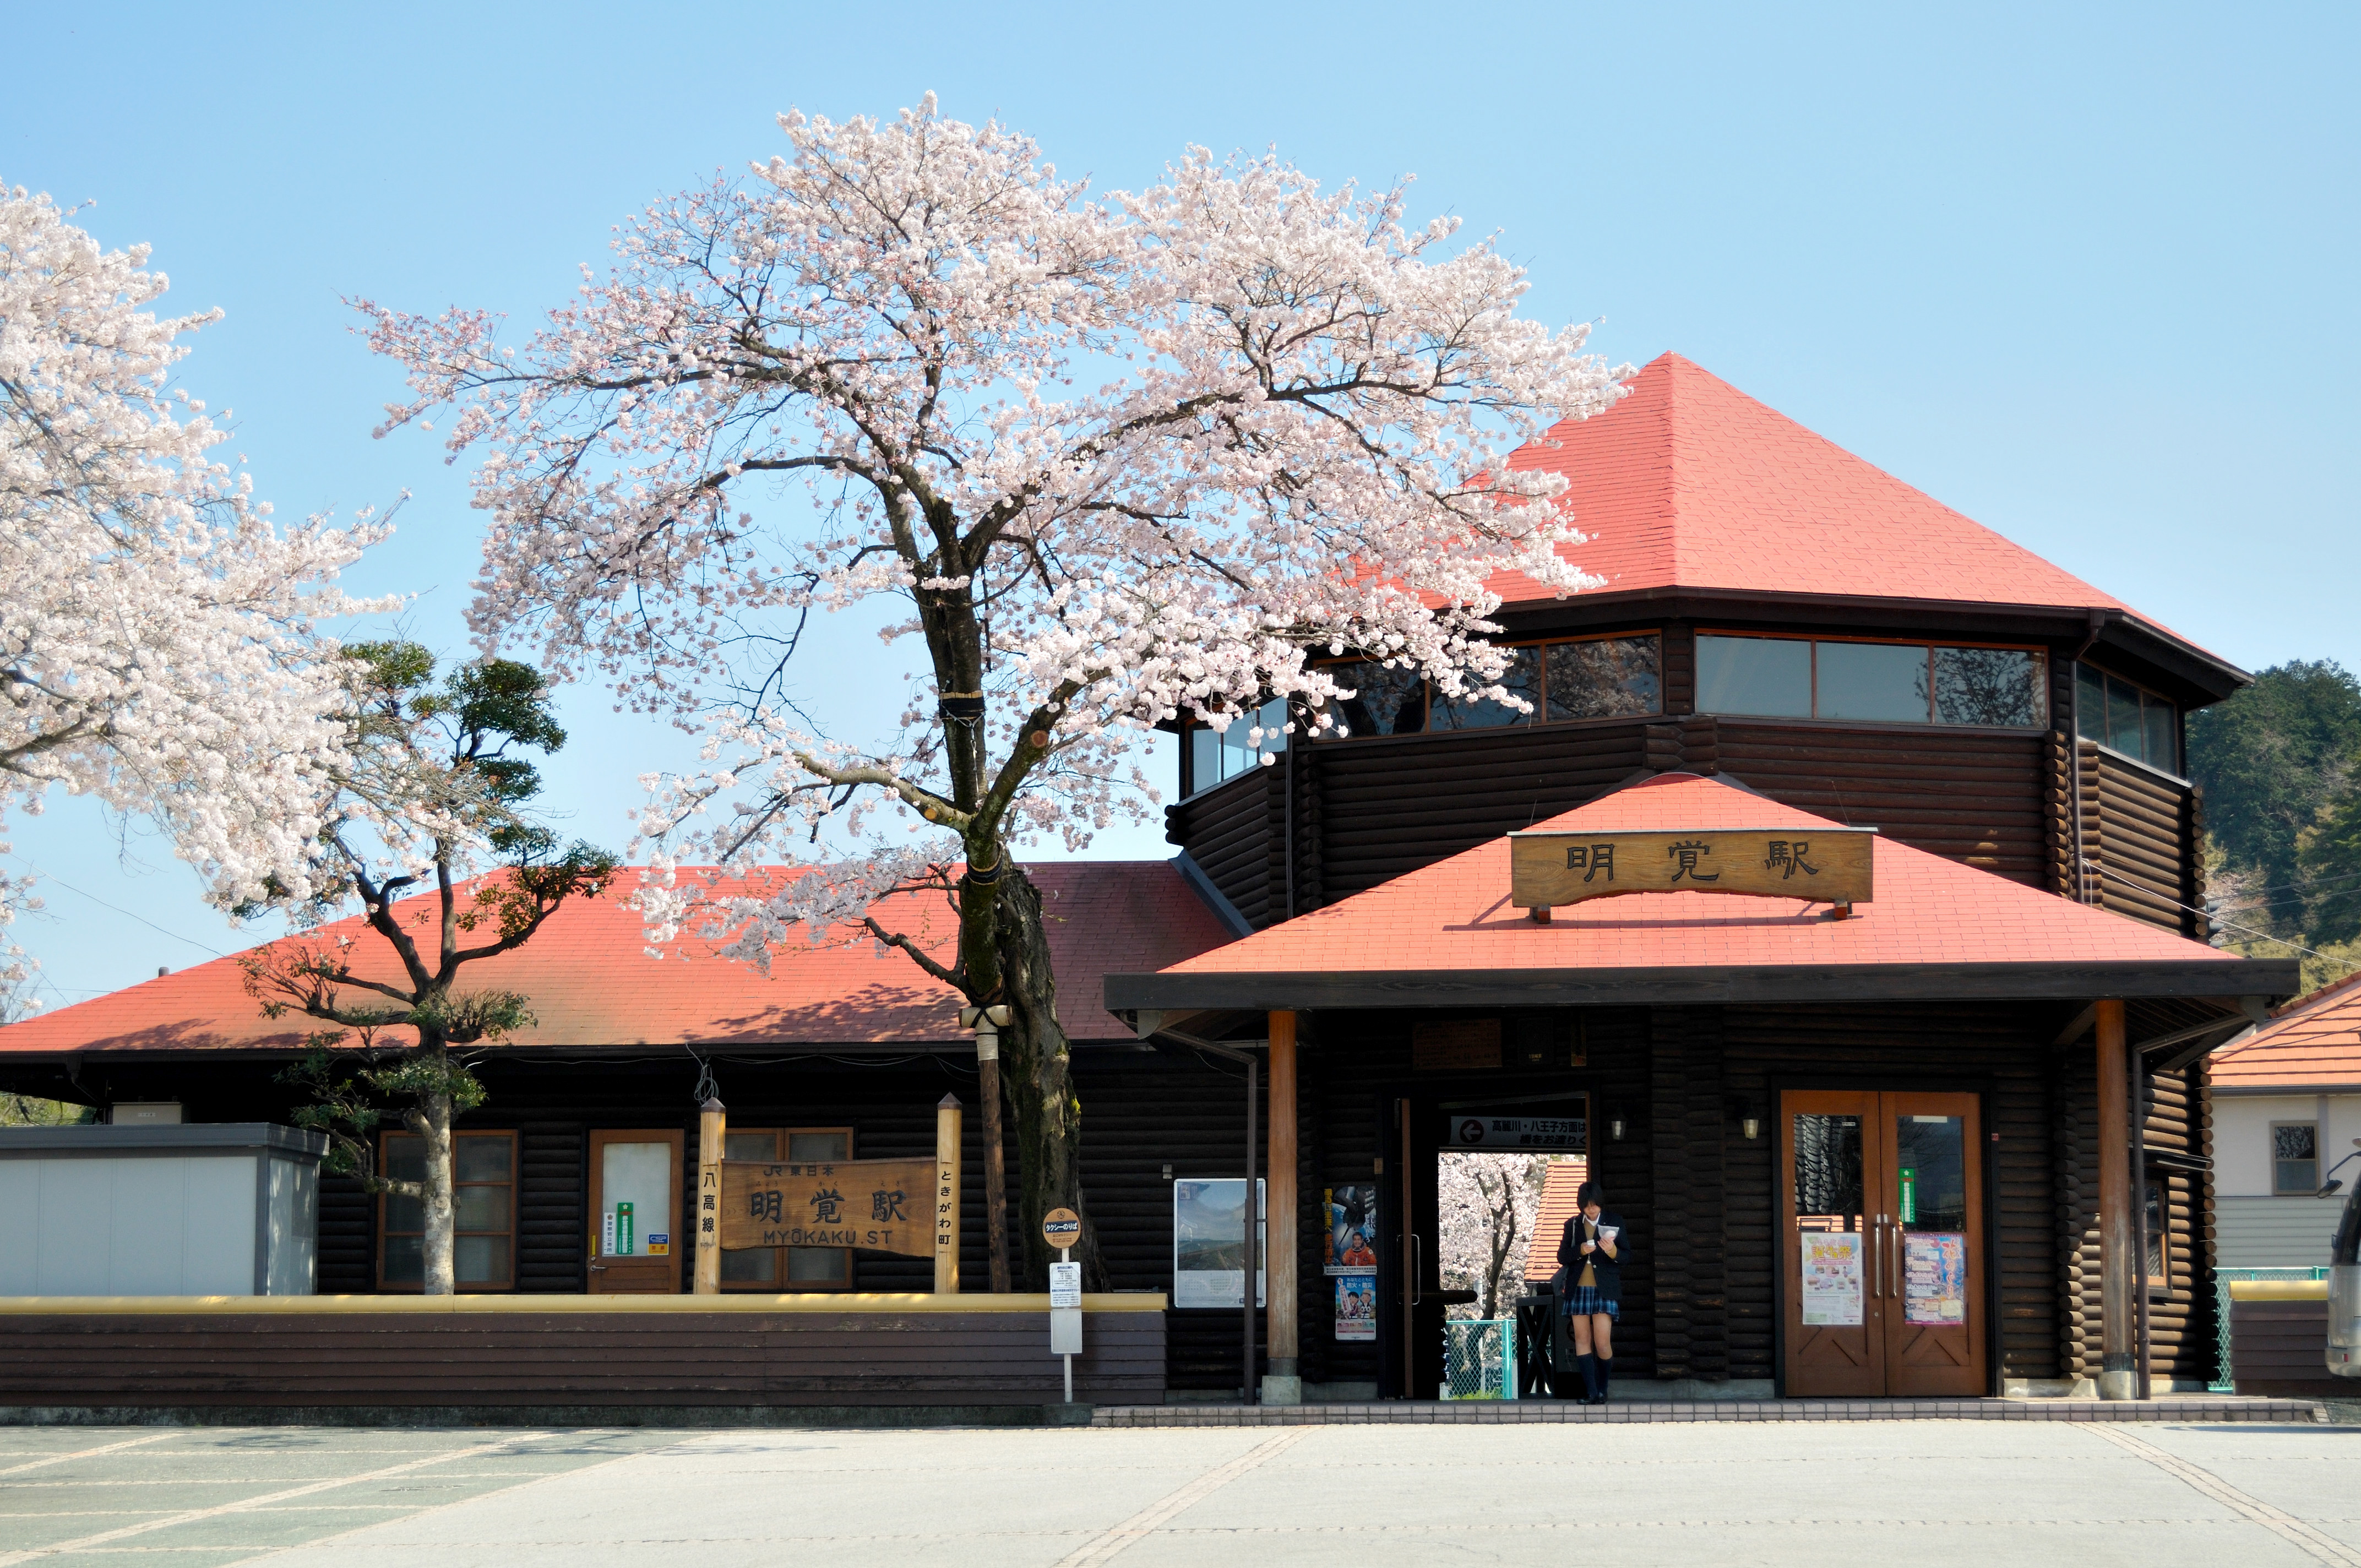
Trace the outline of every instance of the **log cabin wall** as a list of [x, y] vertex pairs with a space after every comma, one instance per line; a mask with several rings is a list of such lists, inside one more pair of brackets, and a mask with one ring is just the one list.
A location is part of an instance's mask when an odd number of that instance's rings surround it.
[[2070, 650], [2049, 647], [2048, 725], [2035, 730], [1845, 723], [1696, 713], [1695, 626], [1683, 620], [1612, 630], [1654, 630], [1661, 638], [1662, 714], [1649, 718], [1573, 722], [1326, 742], [1297, 741], [1281, 762], [1192, 795], [1167, 809], [1167, 831], [1256, 929], [1349, 895], [1590, 801], [1643, 772], [1686, 771], [1726, 777], [1771, 798], [2022, 883], [2074, 896], [2077, 854], [2105, 869], [2089, 872], [2087, 901], [2190, 933], [2196, 919], [2174, 905], [2200, 906], [2198, 803], [2186, 783], [2072, 738], [2073, 666]]

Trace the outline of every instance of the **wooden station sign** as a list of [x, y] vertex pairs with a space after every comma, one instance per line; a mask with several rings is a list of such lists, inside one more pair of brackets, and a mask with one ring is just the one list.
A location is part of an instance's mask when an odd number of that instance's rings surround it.
[[721, 1248], [725, 1250], [781, 1246], [856, 1247], [928, 1258], [936, 1253], [938, 1167], [933, 1158], [786, 1163], [721, 1160]]
[[1846, 905], [1872, 899], [1872, 829], [1767, 829], [1575, 833], [1551, 830], [1510, 833], [1511, 905], [1538, 910], [1620, 894], [1688, 891], [1795, 899]]

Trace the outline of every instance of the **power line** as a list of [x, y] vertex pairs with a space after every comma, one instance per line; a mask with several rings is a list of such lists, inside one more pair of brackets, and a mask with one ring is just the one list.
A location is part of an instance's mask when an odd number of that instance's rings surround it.
[[161, 927], [145, 917], [88, 893], [42, 870], [22, 857], [11, 852], [10, 857], [29, 868], [35, 876], [44, 882], [56, 885], [133, 920], [175, 940], [193, 946], [216, 957], [227, 956], [219, 950]]
[[2135, 879], [2112, 871], [2084, 856], [2080, 858], [2085, 868], [2120, 882], [2213, 924], [2246, 933], [2256, 938], [2282, 945], [2333, 964], [2342, 965], [2348, 973], [2361, 968], [2361, 964], [2323, 953], [2270, 933], [2220, 918], [2205, 911], [2168, 897]]

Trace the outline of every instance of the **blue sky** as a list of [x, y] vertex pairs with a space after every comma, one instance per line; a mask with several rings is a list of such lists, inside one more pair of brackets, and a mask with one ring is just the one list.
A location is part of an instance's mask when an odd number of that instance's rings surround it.
[[[123, 7], [89, 4], [20, 14], [0, 115], [0, 181], [97, 204], [80, 219], [109, 246], [151, 243], [178, 311], [223, 307], [184, 370], [192, 392], [233, 411], [259, 491], [288, 516], [413, 496], [397, 538], [353, 576], [358, 588], [417, 593], [411, 630], [455, 652], [479, 532], [463, 482], [426, 436], [372, 442], [368, 429], [398, 383], [352, 336], [344, 294], [426, 310], [460, 302], [532, 317], [603, 258], [609, 226], [653, 197], [778, 150], [776, 111], [888, 115], [931, 88], [957, 118], [997, 116], [1035, 135], [1061, 169], [1112, 186], [1144, 183], [1188, 144], [1279, 150], [1327, 181], [1416, 174], [1412, 214], [1455, 213], [1532, 269], [1532, 313], [1550, 322], [1598, 319], [1597, 346], [1635, 363], [1675, 348], [1785, 413], [2252, 669], [2295, 657], [2361, 662], [2353, 614], [2356, 392], [2356, 14], [2351, 7], [1431, 6], [737, 6]], [[242, 946], [163, 846], [62, 800], [10, 828], [16, 868], [46, 873], [48, 909], [14, 933], [41, 958], [51, 1006]], [[591, 690], [566, 694], [575, 742], [552, 766], [552, 799], [582, 835], [620, 843], [641, 770], [687, 751]], [[844, 627], [807, 677], [838, 725], [860, 726], [875, 641]], [[1153, 828], [1106, 835], [1095, 853], [1169, 854]]]

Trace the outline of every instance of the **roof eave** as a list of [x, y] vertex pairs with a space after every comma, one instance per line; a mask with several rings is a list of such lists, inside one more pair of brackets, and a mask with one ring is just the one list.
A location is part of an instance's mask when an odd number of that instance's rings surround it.
[[2299, 966], [2293, 959], [2190, 959], [2148, 961], [1683, 966], [1637, 968], [1108, 974], [1104, 992], [1107, 1011], [1120, 1014], [1149, 1011], [1399, 1009], [1827, 1003], [1858, 1001], [2086, 1001], [2095, 998], [2215, 998], [2229, 994], [2280, 999], [2296, 993]]

